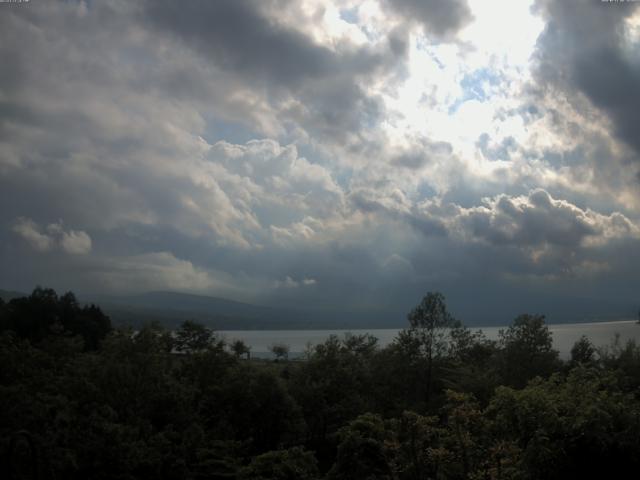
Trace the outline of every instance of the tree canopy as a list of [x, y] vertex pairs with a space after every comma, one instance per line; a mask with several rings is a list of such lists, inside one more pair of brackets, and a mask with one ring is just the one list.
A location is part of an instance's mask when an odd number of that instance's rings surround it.
[[376, 479], [403, 480], [622, 478], [640, 467], [640, 345], [615, 338], [610, 346], [595, 348], [587, 338], [578, 339], [567, 362], [560, 359], [542, 315], [521, 315], [494, 341], [455, 324], [440, 294], [428, 294], [410, 315], [410, 325], [389, 345], [382, 348], [372, 334], [335, 336], [307, 349], [305, 359], [241, 360], [246, 345], [227, 343], [204, 325], [187, 321], [174, 333], [153, 322], [137, 330], [111, 327], [98, 307], [81, 305], [71, 293], [59, 296], [51, 289], [36, 289], [31, 296], [0, 303], [0, 460], [9, 478], [122, 479], [174, 479], [301, 480]]

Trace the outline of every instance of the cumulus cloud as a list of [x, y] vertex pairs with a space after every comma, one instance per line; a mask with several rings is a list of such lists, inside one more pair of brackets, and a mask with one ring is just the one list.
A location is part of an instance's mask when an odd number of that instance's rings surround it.
[[87, 233], [82, 231], [74, 231], [72, 230], [68, 232], [62, 232], [62, 236], [60, 242], [62, 249], [68, 253], [73, 254], [86, 254], [90, 252], [92, 244], [91, 239]]
[[537, 6], [547, 21], [547, 25], [540, 39], [537, 55], [538, 68], [536, 77], [547, 88], [558, 88], [574, 102], [579, 102], [577, 95], [581, 94], [609, 117], [618, 136], [640, 153], [640, 141], [635, 128], [640, 110], [640, 95], [637, 86], [640, 81], [640, 60], [635, 53], [640, 45], [640, 36], [637, 28], [639, 13], [638, 4], [633, 2], [610, 3], [597, 1], [583, 2], [573, 0], [567, 2], [539, 1]]
[[350, 203], [354, 209], [367, 215], [374, 215], [387, 221], [395, 221], [412, 227], [424, 235], [446, 236], [447, 232], [446, 228], [441, 219], [422, 208], [407, 197], [406, 193], [400, 189], [394, 188], [387, 190], [381, 188], [375, 189], [360, 188], [351, 192], [349, 196]]
[[191, 262], [177, 258], [171, 252], [151, 252], [142, 254], [113, 259], [104, 265], [99, 273], [100, 277], [99, 281], [107, 291], [140, 291], [165, 290], [188, 291], [205, 291], [211, 288], [215, 283], [207, 271], [194, 266]]
[[30, 219], [21, 217], [15, 223], [13, 227], [13, 231], [24, 239], [35, 250], [42, 252], [53, 250], [58, 248], [69, 254], [76, 255], [85, 255], [91, 252], [92, 242], [90, 237], [86, 232], [79, 230], [65, 230], [61, 222], [49, 224], [45, 229], [41, 228], [37, 223]]
[[302, 241], [307, 242], [312, 240], [318, 232], [324, 230], [325, 226], [322, 222], [312, 217], [305, 217], [302, 221], [293, 223], [288, 226], [280, 227], [273, 225], [269, 226], [274, 241], [283, 245], [286, 245], [291, 242], [297, 242]]
[[451, 144], [447, 142], [435, 142], [426, 138], [422, 138], [417, 141], [417, 145], [410, 145], [404, 148], [404, 150], [391, 159], [393, 163], [409, 169], [419, 169], [430, 163], [434, 163], [438, 161], [449, 160], [453, 154], [453, 149]]
[[385, 0], [390, 10], [398, 12], [408, 20], [420, 22], [426, 29], [428, 34], [432, 34], [438, 37], [450, 37], [471, 20], [472, 16], [466, 0], [457, 0], [445, 2], [434, 0]]
[[[379, 122], [385, 110], [379, 96], [366, 87], [381, 77], [394, 76], [396, 67], [405, 61], [405, 41], [402, 34], [391, 33], [388, 38], [374, 45], [354, 43], [348, 36], [324, 44], [304, 33], [302, 29], [283, 21], [282, 9], [292, 8], [302, 17], [296, 23], [315, 22], [316, 13], [295, 8], [295, 2], [262, 2], [258, 5], [248, 0], [216, 2], [188, 2], [178, 5], [171, 1], [147, 2], [141, 12], [142, 23], [163, 36], [170, 34], [206, 62], [220, 79], [236, 85], [233, 97], [238, 103], [247, 102], [247, 112], [259, 108], [270, 112], [269, 121], [252, 126], [264, 128], [261, 133], [272, 134], [289, 130], [287, 123], [295, 122], [294, 134], [337, 146], [343, 145], [353, 149], [362, 149], [372, 142], [367, 130]], [[267, 96], [256, 95], [261, 89]]]
[[287, 289], [292, 289], [302, 287], [306, 287], [316, 285], [317, 281], [312, 278], [304, 278], [300, 280], [295, 280], [291, 277], [287, 275], [283, 280], [276, 280], [274, 283], [275, 288], [278, 289], [282, 288]]
[[587, 213], [566, 202], [552, 199], [548, 193], [543, 190], [535, 190], [525, 197], [510, 198], [504, 195], [486, 201], [487, 205], [464, 210], [460, 219], [464, 227], [473, 237], [485, 240], [495, 244], [514, 244], [524, 246], [546, 244], [569, 246], [579, 246], [585, 238], [600, 233], [595, 222], [589, 220]]
[[[179, 5], [170, 1], [149, 1], [142, 13], [155, 25], [198, 49], [205, 57], [227, 69], [237, 72], [249, 81], [258, 82], [266, 81], [275, 88], [296, 86], [305, 80], [334, 75], [340, 71], [340, 59], [329, 49], [314, 42], [304, 34], [280, 25], [269, 18], [269, 2], [255, 3], [243, 0], [225, 1], [213, 2], [186, 2]], [[365, 58], [362, 63], [368, 64]]]
[[[487, 261], [488, 272], [495, 268], [512, 281], [541, 278], [551, 281], [566, 278], [587, 277], [600, 275], [611, 270], [611, 265], [625, 260], [627, 245], [640, 245], [640, 227], [620, 212], [602, 214], [587, 208], [581, 208], [565, 200], [555, 199], [544, 190], [536, 189], [525, 195], [511, 197], [504, 195], [485, 199], [484, 204], [468, 208], [452, 205], [445, 209], [429, 207], [433, 211], [448, 211], [449, 215], [444, 219], [452, 239], [465, 245]], [[476, 244], [478, 248], [470, 248], [471, 244]]]
[[607, 216], [589, 209], [582, 209], [564, 200], [554, 199], [548, 192], [537, 188], [526, 195], [515, 197], [503, 195], [485, 200], [484, 205], [468, 208], [458, 208], [457, 213], [449, 225], [460, 234], [470, 239], [484, 241], [494, 245], [513, 245], [523, 247], [541, 246], [545, 245], [574, 248], [604, 243], [619, 238], [640, 238], [640, 228], [619, 212], [614, 212]]
[[38, 251], [47, 251], [51, 249], [53, 245], [53, 239], [48, 235], [40, 231], [40, 229], [36, 223], [29, 219], [24, 218], [20, 218], [13, 227], [13, 231], [25, 239], [31, 247]]
[[[291, 300], [367, 308], [385, 303], [403, 309], [428, 289], [449, 289], [461, 299], [480, 285], [488, 290], [541, 278], [588, 278], [584, 288], [625, 288], [634, 274], [630, 258], [637, 247], [640, 203], [637, 193], [637, 140], [633, 135], [637, 65], [637, 9], [539, 1], [536, 20], [525, 3], [510, 2], [508, 9], [522, 22], [495, 29], [496, 6], [489, 2], [418, 2], [402, 0], [160, 2], [112, 2], [33, 2], [0, 15], [0, 239], [1, 283], [25, 289], [48, 280], [72, 288], [125, 291], [151, 289], [192, 290], [265, 303]], [[31, 255], [29, 251], [63, 252], [69, 255]]]

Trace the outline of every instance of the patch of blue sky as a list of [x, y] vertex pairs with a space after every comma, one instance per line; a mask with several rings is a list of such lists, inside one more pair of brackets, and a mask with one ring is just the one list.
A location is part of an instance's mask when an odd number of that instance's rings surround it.
[[519, 146], [515, 139], [511, 136], [506, 137], [498, 144], [492, 144], [490, 135], [485, 132], [478, 139], [476, 145], [480, 150], [485, 158], [491, 160], [495, 160], [506, 161], [511, 160], [511, 153], [516, 151], [519, 147]]
[[340, 12], [340, 18], [346, 22], [352, 24], [358, 24], [359, 18], [358, 14], [358, 10], [357, 6], [349, 9], [341, 9]]
[[426, 52], [436, 65], [442, 70], [446, 68], [446, 62], [438, 56], [438, 51], [427, 38], [419, 37], [415, 39], [415, 45], [417, 50], [421, 51]]
[[436, 189], [431, 186], [427, 181], [422, 181], [424, 182], [419, 183], [416, 190], [417, 195], [419, 200], [422, 200], [435, 197], [438, 193]]
[[351, 184], [354, 174], [353, 168], [343, 168], [338, 170], [332, 171], [332, 177], [338, 186], [347, 192], [350, 188]]
[[249, 141], [255, 139], [262, 139], [264, 136], [240, 123], [228, 121], [212, 115], [206, 117], [206, 121], [207, 125], [203, 137], [208, 143], [213, 144], [219, 141], [224, 141], [235, 144], [245, 144]]
[[470, 100], [476, 100], [480, 102], [485, 102], [491, 98], [491, 89], [501, 84], [503, 80], [502, 76], [490, 69], [486, 68], [481, 68], [465, 75], [460, 82], [462, 90], [462, 96], [457, 98], [449, 107], [448, 114], [454, 114], [462, 104]]

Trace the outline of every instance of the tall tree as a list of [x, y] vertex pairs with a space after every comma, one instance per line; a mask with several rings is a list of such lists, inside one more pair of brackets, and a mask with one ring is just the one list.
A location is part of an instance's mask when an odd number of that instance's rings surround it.
[[432, 386], [434, 361], [445, 353], [447, 344], [447, 338], [451, 328], [456, 327], [458, 323], [449, 312], [447, 308], [444, 295], [438, 292], [428, 292], [423, 298], [421, 302], [408, 313], [408, 320], [410, 324], [409, 334], [419, 340], [421, 351], [426, 360], [425, 384], [425, 400], [429, 402]]
[[595, 360], [596, 349], [592, 342], [584, 335], [582, 335], [579, 340], [576, 341], [573, 346], [570, 353], [570, 365], [575, 366], [582, 364], [592, 364]]
[[37, 344], [54, 332], [66, 335], [79, 335], [82, 339], [86, 350], [97, 350], [100, 343], [111, 330], [111, 323], [109, 317], [102, 312], [100, 308], [94, 305], [81, 306], [72, 292], [68, 292], [59, 297], [53, 289], [36, 287], [30, 296], [12, 299], [2, 310], [0, 321], [0, 329], [5, 330], [12, 330], [19, 336]]
[[242, 469], [240, 476], [240, 480], [315, 480], [320, 478], [316, 460], [312, 452], [307, 451], [300, 447], [294, 447], [287, 450], [283, 450], [271, 451], [258, 456], [254, 457], [249, 465]]
[[288, 360], [290, 349], [289, 345], [282, 343], [276, 343], [269, 346], [269, 350], [274, 354], [277, 360]]
[[199, 323], [189, 320], [187, 320], [182, 323], [180, 327], [176, 332], [175, 345], [177, 350], [186, 353], [195, 353], [204, 351], [212, 345], [215, 339], [215, 333], [210, 329]]
[[325, 477], [329, 480], [348, 480], [352, 479], [381, 480], [390, 480], [394, 478], [385, 450], [386, 432], [384, 422], [379, 416], [368, 413], [360, 416], [341, 429], [338, 433], [340, 440], [337, 450], [336, 461]]
[[499, 335], [499, 342], [503, 349], [500, 368], [504, 384], [520, 388], [526, 385], [529, 380], [537, 376], [547, 377], [559, 367], [559, 361], [558, 352], [552, 348], [552, 335], [544, 321], [544, 315], [538, 315], [522, 314], [516, 318], [506, 331], [500, 330]]
[[239, 358], [244, 355], [246, 355], [247, 359], [250, 359], [250, 348], [242, 339], [237, 339], [230, 343], [230, 347], [234, 354]]

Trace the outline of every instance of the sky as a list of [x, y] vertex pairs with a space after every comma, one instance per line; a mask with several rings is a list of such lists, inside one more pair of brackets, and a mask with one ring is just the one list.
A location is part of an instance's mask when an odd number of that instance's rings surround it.
[[378, 312], [405, 312], [428, 291], [442, 291], [454, 312], [470, 320], [530, 311], [558, 320], [570, 310], [598, 301], [630, 313], [640, 299], [640, 3], [589, 1], [383, 0], [35, 1], [0, 4], [0, 288], [28, 291], [38, 284], [66, 291], [119, 294], [166, 290], [217, 296], [251, 303]]

